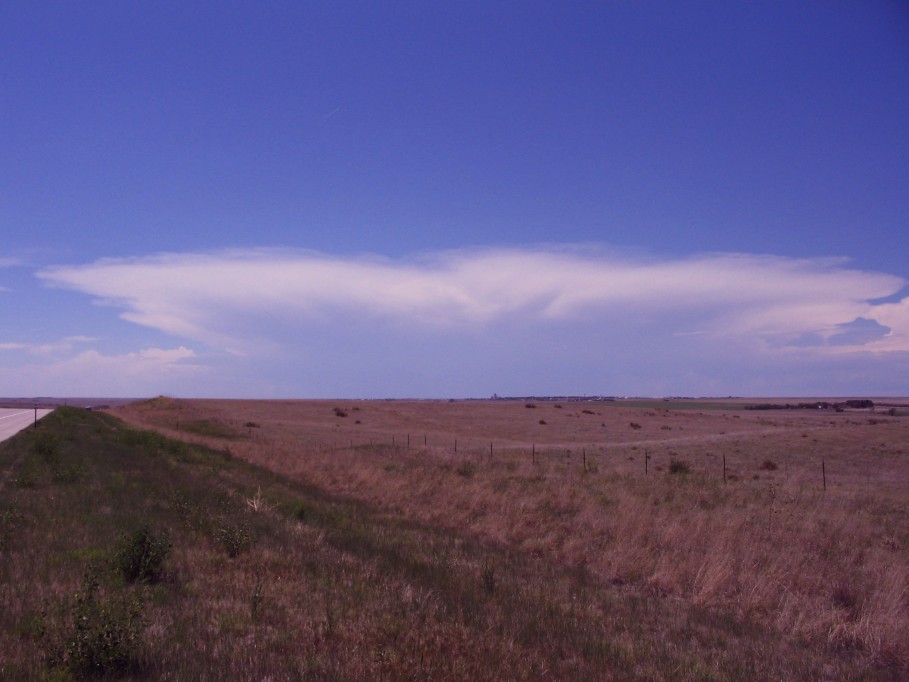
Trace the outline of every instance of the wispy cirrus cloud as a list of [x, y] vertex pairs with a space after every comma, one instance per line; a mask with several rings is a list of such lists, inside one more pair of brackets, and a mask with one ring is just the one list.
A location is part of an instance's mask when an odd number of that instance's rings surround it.
[[[356, 319], [430, 330], [469, 330], [509, 322], [545, 326], [549, 324], [633, 325], [636, 319], [665, 320], [667, 335], [693, 335], [707, 339], [744, 338], [761, 341], [774, 348], [815, 346], [840, 353], [855, 350], [880, 352], [909, 350], [909, 299], [876, 305], [871, 301], [895, 295], [907, 285], [901, 277], [851, 268], [845, 259], [803, 259], [747, 254], [707, 254], [681, 258], [631, 258], [578, 247], [542, 247], [530, 249], [498, 249], [443, 252], [396, 260], [375, 256], [341, 257], [301, 251], [268, 249], [161, 255], [46, 268], [38, 275], [50, 285], [82, 292], [119, 309], [122, 319], [216, 347], [249, 351], [276, 329], [314, 330]], [[849, 336], [856, 342], [842, 343], [845, 328], [857, 320], [875, 321], [877, 332]]]

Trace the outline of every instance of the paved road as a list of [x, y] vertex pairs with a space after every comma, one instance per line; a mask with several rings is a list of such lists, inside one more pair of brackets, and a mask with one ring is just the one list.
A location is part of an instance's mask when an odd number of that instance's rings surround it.
[[[22, 429], [32, 425], [35, 418], [35, 409], [10, 409], [0, 408], [0, 441], [6, 440]], [[37, 418], [40, 419], [53, 411], [49, 409], [37, 409]]]

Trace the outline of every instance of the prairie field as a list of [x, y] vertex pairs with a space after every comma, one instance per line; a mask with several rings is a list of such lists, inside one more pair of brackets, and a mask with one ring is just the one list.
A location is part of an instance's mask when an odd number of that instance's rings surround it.
[[[0, 648], [3, 679], [65, 679], [91, 676], [143, 679], [313, 679], [897, 680], [909, 677], [909, 405], [892, 400], [873, 409], [749, 410], [743, 401], [248, 401], [155, 399], [98, 413], [62, 408], [0, 447]], [[138, 546], [143, 572], [161, 554], [167, 561], [137, 581], [123, 563]], [[92, 627], [79, 625], [85, 612], [117, 635], [114, 657]]]

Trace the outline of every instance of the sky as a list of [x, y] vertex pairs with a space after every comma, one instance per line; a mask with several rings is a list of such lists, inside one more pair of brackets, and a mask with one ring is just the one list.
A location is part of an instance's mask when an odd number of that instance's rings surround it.
[[453, 2], [36, 2], [0, 5], [0, 396], [441, 398], [538, 395], [721, 396], [909, 396], [909, 4], [901, 0], [728, 2], [648, 0]]

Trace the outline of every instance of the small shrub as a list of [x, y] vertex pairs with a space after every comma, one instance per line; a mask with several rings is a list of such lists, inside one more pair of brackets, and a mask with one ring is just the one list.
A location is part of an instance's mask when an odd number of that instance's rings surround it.
[[217, 538], [221, 543], [230, 558], [235, 558], [247, 550], [252, 545], [252, 538], [250, 532], [244, 527], [238, 527], [225, 523], [218, 527], [216, 532]]
[[163, 532], [159, 535], [154, 534], [147, 525], [143, 525], [122, 539], [118, 546], [115, 559], [116, 568], [126, 582], [153, 582], [159, 579], [163, 571], [164, 562], [171, 548], [167, 533]]
[[629, 427], [635, 430], [640, 430], [643, 426], [639, 423], [635, 422], [630, 422]]
[[587, 409], [583, 409], [581, 413], [591, 415], [596, 414], [591, 410]]
[[245, 427], [249, 429], [254, 428], [260, 428], [259, 424], [253, 421], [249, 421], [244, 424], [244, 428]]
[[531, 409], [535, 409], [537, 406], [535, 404], [531, 403], [526, 403], [525, 406], [525, 408]]
[[670, 474], [687, 474], [691, 472], [690, 465], [686, 462], [681, 460], [671, 459], [668, 470]]
[[540, 419], [538, 423], [541, 425], [546, 425], [547, 423], [544, 419]]
[[759, 468], [762, 470], [771, 471], [778, 469], [778, 465], [773, 461], [769, 459], [765, 459], [762, 463]]
[[334, 408], [333, 409], [333, 413], [338, 417], [347, 417], [348, 413], [344, 410], [340, 408], [336, 407]]
[[57, 628], [42, 628], [47, 648], [47, 661], [51, 668], [62, 668], [77, 678], [118, 676], [137, 668], [142, 644], [143, 619], [142, 614], [142, 602], [136, 596], [104, 599], [100, 596], [96, 567], [91, 566], [84, 578], [82, 588], [72, 602], [63, 606], [64, 622]]
[[563, 409], [562, 405], [558, 404], [557, 404], [553, 406], [555, 407], [553, 408], [559, 409]]

